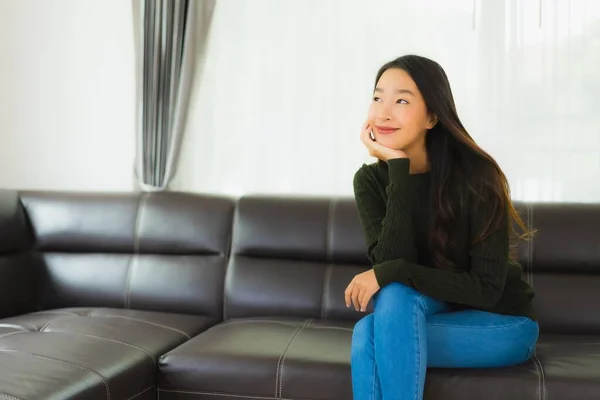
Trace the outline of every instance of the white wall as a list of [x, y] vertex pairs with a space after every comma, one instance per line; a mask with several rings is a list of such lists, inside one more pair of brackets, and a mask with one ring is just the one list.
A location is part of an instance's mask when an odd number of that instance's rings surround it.
[[133, 168], [135, 144], [135, 66], [131, 2], [125, 0], [1, 0], [0, 8], [0, 188], [128, 191], [133, 189]]
[[[233, 194], [254, 192], [350, 195], [353, 172], [369, 158], [358, 140], [359, 129], [365, 117], [375, 74], [381, 64], [399, 55], [413, 52], [434, 58], [442, 64], [449, 75], [463, 122], [477, 141], [495, 156], [509, 177], [515, 199], [551, 201], [600, 201], [600, 117], [596, 100], [600, 91], [600, 1], [594, 0], [368, 0], [218, 0], [204, 64], [200, 64], [194, 86], [181, 163], [173, 189]], [[135, 81], [132, 9], [130, 0], [0, 0], [0, 187], [93, 190], [132, 190], [135, 143]]]
[[449, 75], [461, 118], [474, 138], [496, 158], [505, 171], [512, 186], [514, 199], [546, 201], [600, 201], [600, 115], [597, 104], [600, 87], [600, 1], [594, 0], [402, 0], [256, 0], [250, 1], [218, 0], [203, 71], [194, 88], [182, 163], [175, 187], [186, 190], [240, 194], [249, 192], [327, 194], [351, 194], [352, 175], [363, 161], [370, 161], [357, 136], [364, 120], [376, 71], [382, 64], [402, 54], [414, 52], [435, 59], [443, 65]]

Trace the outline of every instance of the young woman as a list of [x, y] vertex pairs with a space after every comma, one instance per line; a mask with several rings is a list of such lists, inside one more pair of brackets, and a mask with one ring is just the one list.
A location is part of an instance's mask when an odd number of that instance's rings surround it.
[[355, 276], [345, 291], [346, 306], [365, 312], [370, 298], [374, 299], [374, 311], [360, 320], [355, 326], [352, 340], [351, 361], [353, 391], [355, 400], [385, 399], [414, 400], [423, 398], [426, 367], [459, 368], [505, 367], [524, 363], [533, 356], [539, 330], [532, 304], [533, 290], [522, 278], [522, 267], [509, 256], [509, 243], [516, 224], [522, 229], [521, 239], [531, 234], [512, 206], [506, 177], [492, 157], [478, 146], [464, 128], [458, 116], [447, 76], [439, 64], [426, 58], [408, 54], [386, 64], [377, 73], [373, 100], [361, 136], [362, 142], [378, 161], [360, 168], [354, 176], [355, 197], [367, 244], [372, 269]]

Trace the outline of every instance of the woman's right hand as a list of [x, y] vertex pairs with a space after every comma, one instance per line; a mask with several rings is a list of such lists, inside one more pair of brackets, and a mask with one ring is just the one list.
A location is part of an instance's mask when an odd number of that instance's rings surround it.
[[367, 122], [363, 125], [360, 137], [362, 142], [368, 150], [370, 155], [379, 159], [386, 162], [391, 159], [400, 158], [407, 158], [405, 151], [393, 149], [382, 145], [375, 140], [371, 138], [370, 133], [372, 129], [369, 123]]

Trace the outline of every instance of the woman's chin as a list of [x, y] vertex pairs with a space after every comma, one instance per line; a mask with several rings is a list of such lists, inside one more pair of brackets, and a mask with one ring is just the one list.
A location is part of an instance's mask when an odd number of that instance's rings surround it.
[[393, 139], [394, 138], [383, 136], [385, 135], [379, 135], [376, 139], [377, 142], [386, 147], [393, 149], [398, 150], [402, 148], [402, 146], [399, 146], [398, 141]]

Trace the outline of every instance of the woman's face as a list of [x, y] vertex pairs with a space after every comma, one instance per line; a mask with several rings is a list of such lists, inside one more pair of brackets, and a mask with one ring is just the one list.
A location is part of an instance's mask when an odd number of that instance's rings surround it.
[[436, 121], [428, 112], [424, 100], [415, 83], [406, 71], [395, 68], [390, 68], [384, 72], [377, 83], [373, 96], [373, 100], [368, 110], [368, 121], [373, 131], [376, 141], [385, 146], [393, 149], [406, 151], [415, 146], [419, 147], [424, 145], [426, 131], [434, 126]]

